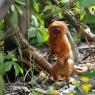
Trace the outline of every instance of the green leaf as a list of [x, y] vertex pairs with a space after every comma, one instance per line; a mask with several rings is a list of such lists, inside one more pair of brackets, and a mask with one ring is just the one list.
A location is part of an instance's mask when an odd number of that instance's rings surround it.
[[13, 61], [17, 61], [17, 60], [13, 51], [8, 51], [7, 53], [9, 54], [5, 57], [8, 59], [12, 61], [13, 59]]
[[81, 76], [83, 76], [91, 78], [95, 78], [95, 74], [90, 72], [84, 72], [86, 73], [82, 73]]
[[20, 75], [19, 74], [19, 73], [23, 73], [23, 69], [15, 62], [14, 63], [13, 62], [14, 66], [16, 76]]
[[95, 0], [79, 0], [79, 6], [83, 8], [86, 8], [90, 6], [94, 6], [95, 4]]
[[19, 68], [18, 64], [14, 62], [14, 67], [16, 76], [20, 75], [19, 74]]
[[15, 2], [19, 5], [25, 5], [25, 0], [15, 0]]
[[41, 26], [39, 30], [41, 31], [39, 32], [42, 37], [44, 42], [48, 40], [48, 33], [46, 28], [42, 27]]
[[60, 8], [57, 6], [53, 5], [52, 8], [52, 13], [54, 17], [59, 16], [61, 16], [61, 8]]
[[5, 27], [4, 20], [0, 20], [0, 32], [3, 33], [3, 29], [5, 29]]
[[88, 24], [91, 24], [95, 23], [95, 15], [88, 15], [84, 20], [84, 22]]
[[3, 52], [0, 52], [0, 74], [3, 75], [4, 74], [3, 70], [4, 72], [3, 67], [4, 61], [4, 57]]
[[23, 15], [23, 11], [21, 7], [22, 6], [15, 5], [16, 8], [18, 13], [21, 15]]
[[39, 12], [39, 3], [34, 2], [33, 5], [34, 8], [36, 12]]
[[19, 71], [22, 75], [24, 73], [23, 68], [17, 64], [19, 69]]
[[4, 63], [4, 70], [5, 72], [10, 71], [13, 65], [11, 61], [7, 61], [9, 62]]
[[85, 16], [86, 12], [83, 10], [81, 11], [80, 12], [80, 20], [83, 20]]
[[41, 44], [43, 41], [42, 37], [38, 31], [37, 34], [38, 35], [36, 35], [38, 43]]
[[37, 20], [36, 16], [32, 15], [31, 20], [32, 18], [32, 20], [31, 24], [36, 27], [38, 27], [39, 24]]
[[47, 5], [44, 9], [43, 12], [45, 12], [52, 9], [52, 6], [51, 5]]
[[37, 17], [36, 15], [37, 19], [42, 27], [43, 25], [44, 27], [44, 22], [43, 18], [40, 18], [42, 17], [37, 15]]
[[14, 6], [12, 4], [11, 9], [11, 22], [14, 27], [17, 27], [18, 25], [18, 15], [16, 10]]
[[[3, 64], [4, 61], [4, 56], [2, 52], [0, 52], [0, 65]], [[0, 66], [1, 67], [1, 66]]]
[[28, 37], [29, 39], [35, 37], [36, 37], [37, 29], [32, 27], [33, 28], [28, 29], [28, 33], [27, 31]]

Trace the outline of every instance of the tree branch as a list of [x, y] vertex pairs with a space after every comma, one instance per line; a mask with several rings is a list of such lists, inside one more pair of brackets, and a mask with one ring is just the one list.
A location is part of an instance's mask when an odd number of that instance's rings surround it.
[[70, 14], [68, 13], [66, 13], [65, 16], [67, 19], [68, 20], [71, 22], [77, 31], [77, 32], [81, 32], [79, 31], [82, 30], [85, 37], [86, 37], [92, 41], [95, 42], [95, 34], [93, 34], [88, 26], [82, 23], [78, 22], [76, 18]]

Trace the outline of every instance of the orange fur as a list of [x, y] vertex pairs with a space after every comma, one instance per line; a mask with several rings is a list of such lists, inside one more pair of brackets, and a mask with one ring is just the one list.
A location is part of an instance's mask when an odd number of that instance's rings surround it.
[[66, 35], [67, 31], [68, 31], [67, 27], [65, 23], [60, 21], [54, 21], [49, 27], [48, 29], [49, 33], [49, 45], [50, 47], [53, 51], [58, 57], [58, 59], [57, 63], [54, 64], [52, 69], [51, 71], [52, 77], [53, 75], [54, 80], [58, 80], [59, 76], [63, 74], [64, 74], [65, 79], [68, 80], [70, 79], [70, 75], [73, 69], [73, 65], [74, 61], [73, 59], [73, 55], [72, 51], [71, 46]]

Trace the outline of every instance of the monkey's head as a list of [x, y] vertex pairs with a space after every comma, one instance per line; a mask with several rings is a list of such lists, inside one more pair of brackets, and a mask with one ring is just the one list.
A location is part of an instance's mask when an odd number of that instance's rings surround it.
[[49, 35], [55, 38], [56, 37], [60, 37], [64, 34], [66, 34], [67, 30], [66, 32], [67, 28], [66, 30], [66, 24], [60, 21], [53, 21], [55, 22], [51, 23], [48, 29], [49, 33]]

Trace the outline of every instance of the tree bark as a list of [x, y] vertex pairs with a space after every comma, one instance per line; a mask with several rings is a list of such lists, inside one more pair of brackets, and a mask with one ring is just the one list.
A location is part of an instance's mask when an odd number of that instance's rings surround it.
[[6, 14], [8, 10], [12, 4], [15, 0], [0, 0], [0, 19], [4, 18], [4, 17]]

